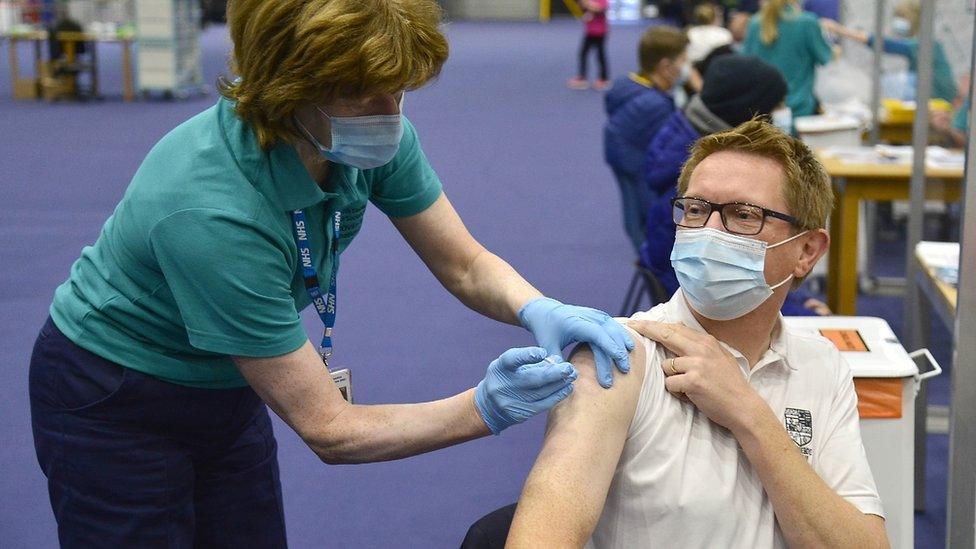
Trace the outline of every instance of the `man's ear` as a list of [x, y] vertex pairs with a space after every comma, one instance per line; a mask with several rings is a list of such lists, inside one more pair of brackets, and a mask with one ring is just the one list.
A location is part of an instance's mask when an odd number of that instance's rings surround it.
[[801, 254], [794, 271], [794, 277], [799, 278], [805, 277], [810, 273], [817, 262], [828, 250], [830, 238], [826, 230], [822, 229], [814, 229], [804, 236], [802, 240], [803, 244], [801, 250]]

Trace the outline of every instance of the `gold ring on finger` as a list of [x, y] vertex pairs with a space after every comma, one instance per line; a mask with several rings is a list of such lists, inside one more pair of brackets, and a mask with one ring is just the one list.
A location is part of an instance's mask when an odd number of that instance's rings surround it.
[[669, 367], [672, 374], [673, 375], [677, 375], [678, 373], [675, 366], [675, 357], [674, 359], [673, 357], [669, 359]]

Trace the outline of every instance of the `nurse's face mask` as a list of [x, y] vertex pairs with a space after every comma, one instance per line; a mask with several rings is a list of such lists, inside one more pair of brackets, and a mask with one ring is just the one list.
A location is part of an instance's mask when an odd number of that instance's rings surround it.
[[893, 34], [900, 38], [906, 38], [910, 36], [912, 24], [907, 18], [897, 16], [893, 18], [891, 28]]
[[[674, 247], [670, 258], [682, 291], [692, 308], [703, 316], [715, 320], [731, 320], [742, 316], [756, 309], [772, 295], [774, 290], [794, 278], [791, 272], [786, 278], [771, 286], [766, 282], [764, 272], [766, 251], [791, 241], [803, 235], [805, 231], [774, 244], [745, 236], [758, 234], [762, 230], [766, 217], [774, 217], [796, 224], [796, 219], [791, 216], [753, 205], [738, 203], [716, 204], [700, 199], [683, 197], [672, 199], [674, 221], [680, 227], [689, 227], [677, 231]], [[718, 211], [728, 232], [704, 227], [714, 209]]]
[[296, 123], [304, 132], [309, 140], [327, 160], [360, 169], [370, 169], [385, 165], [393, 159], [398, 151], [403, 132], [402, 118], [403, 106], [403, 93], [398, 103], [398, 115], [337, 116], [329, 115], [316, 105], [316, 110], [328, 120], [330, 129], [331, 147], [326, 147], [320, 143], [304, 125], [296, 117]]

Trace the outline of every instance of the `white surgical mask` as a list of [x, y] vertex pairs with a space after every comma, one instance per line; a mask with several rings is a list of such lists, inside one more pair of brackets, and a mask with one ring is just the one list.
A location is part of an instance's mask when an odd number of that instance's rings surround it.
[[903, 17], [893, 17], [891, 28], [893, 34], [899, 37], [909, 37], [911, 30], [911, 22], [907, 19]]
[[392, 160], [398, 151], [403, 132], [402, 117], [403, 95], [399, 103], [400, 113], [393, 115], [379, 115], [344, 117], [330, 116], [318, 107], [315, 108], [324, 116], [329, 119], [331, 131], [331, 149], [322, 145], [300, 121], [296, 121], [312, 144], [316, 146], [324, 157], [331, 161], [360, 169], [371, 169], [387, 164]]
[[741, 236], [710, 228], [678, 230], [670, 260], [683, 293], [694, 310], [708, 318], [716, 320], [729, 320], [738, 318], [756, 309], [771, 296], [775, 289], [785, 284], [793, 278], [792, 272], [783, 280], [771, 286], [766, 282], [764, 272], [766, 250], [789, 242], [803, 235], [805, 231], [775, 244]]
[[782, 107], [775, 110], [771, 113], [771, 121], [773, 125], [788, 135], [792, 135], [793, 129], [793, 121], [792, 112], [789, 107]]

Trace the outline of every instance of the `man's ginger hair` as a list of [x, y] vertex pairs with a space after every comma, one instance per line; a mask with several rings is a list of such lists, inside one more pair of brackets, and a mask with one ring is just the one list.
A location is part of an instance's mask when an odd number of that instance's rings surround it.
[[834, 198], [830, 177], [810, 149], [803, 142], [784, 133], [774, 126], [758, 118], [746, 122], [730, 130], [705, 136], [699, 139], [692, 148], [690, 156], [683, 166], [678, 181], [678, 196], [683, 196], [687, 191], [692, 172], [707, 156], [722, 151], [732, 151], [758, 155], [774, 160], [782, 167], [785, 179], [782, 191], [790, 211], [786, 212], [797, 219], [797, 227], [799, 231], [824, 228], [833, 205]]
[[[830, 178], [825, 169], [812, 152], [803, 142], [784, 133], [774, 126], [756, 117], [730, 130], [705, 136], [699, 139], [692, 148], [690, 156], [683, 166], [678, 181], [678, 196], [684, 196], [687, 191], [692, 172], [707, 157], [717, 152], [732, 151], [756, 155], [772, 159], [780, 165], [784, 174], [782, 192], [789, 209], [786, 213], [798, 219], [793, 232], [825, 228], [834, 202], [834, 195]], [[796, 288], [803, 279], [793, 281]]]

